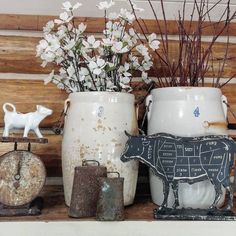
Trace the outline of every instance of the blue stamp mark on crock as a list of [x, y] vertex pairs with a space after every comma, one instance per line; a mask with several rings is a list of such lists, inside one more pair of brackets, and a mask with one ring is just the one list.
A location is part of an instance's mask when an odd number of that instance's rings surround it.
[[102, 106], [101, 105], [98, 109], [98, 114], [97, 112], [98, 116], [98, 117], [102, 117], [104, 113], [104, 107]]
[[198, 106], [194, 111], [193, 113], [195, 117], [199, 117], [200, 115], [200, 110]]

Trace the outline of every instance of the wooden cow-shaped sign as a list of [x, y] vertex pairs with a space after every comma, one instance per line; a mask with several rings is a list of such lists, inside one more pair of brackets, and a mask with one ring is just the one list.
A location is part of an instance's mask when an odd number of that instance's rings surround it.
[[175, 200], [173, 207], [174, 209], [179, 206], [178, 193], [178, 182], [186, 182], [192, 184], [204, 180], [209, 179], [214, 186], [216, 193], [214, 201], [211, 208], [215, 208], [222, 194], [221, 185], [225, 187], [230, 195], [230, 199], [227, 205], [227, 209], [231, 209], [233, 204], [233, 191], [230, 184], [230, 172], [232, 168], [234, 159], [234, 154], [236, 151], [236, 145], [232, 139], [225, 136], [209, 136], [193, 138], [188, 138], [178, 137], [163, 133], [147, 136], [132, 136], [126, 133], [129, 138], [126, 144], [125, 149], [121, 157], [121, 161], [125, 162], [133, 159], [137, 159], [146, 164], [154, 171], [155, 175], [159, 176], [163, 180], [164, 192], [164, 199], [160, 209], [167, 206], [167, 202], [170, 183], [173, 189]]

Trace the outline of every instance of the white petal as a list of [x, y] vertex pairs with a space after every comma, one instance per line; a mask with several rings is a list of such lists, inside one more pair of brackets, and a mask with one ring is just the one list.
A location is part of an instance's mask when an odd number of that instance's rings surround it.
[[89, 63], [89, 67], [92, 69], [94, 69], [98, 67], [96, 63], [94, 61], [90, 61]]
[[123, 74], [125, 77], [129, 77], [133, 75], [132, 74], [128, 72], [124, 72]]
[[124, 69], [125, 67], [125, 71], [129, 70], [130, 66], [129, 63], [125, 62]]
[[49, 75], [48, 77], [44, 79], [44, 85], [46, 85], [53, 80], [54, 74], [54, 69]]
[[90, 46], [88, 42], [84, 40], [83, 39], [82, 44], [87, 48], [91, 47]]
[[87, 38], [87, 42], [91, 45], [93, 45], [95, 41], [95, 37], [92, 35]]
[[105, 63], [105, 61], [104, 60], [99, 58], [97, 61], [97, 65], [100, 67], [104, 67]]
[[43, 61], [43, 63], [41, 65], [43, 68], [46, 67], [46, 66], [48, 62], [47, 61]]
[[63, 7], [62, 9], [64, 9], [68, 11], [70, 11], [72, 8], [72, 6], [70, 2], [69, 1], [65, 1], [67, 2], [62, 3]]
[[56, 19], [53, 21], [57, 24], [62, 24], [64, 22], [62, 20]]
[[79, 70], [79, 74], [85, 76], [89, 75], [89, 72], [87, 68], [81, 67], [80, 72]]
[[128, 77], [123, 77], [122, 80], [123, 83], [126, 84], [130, 82], [130, 78]]
[[158, 49], [159, 47], [160, 42], [156, 39], [157, 40], [152, 41], [149, 45], [151, 49], [152, 48], [154, 50]]
[[78, 9], [81, 5], [82, 7], [82, 3], [77, 2], [73, 7], [73, 9]]
[[100, 45], [100, 41], [96, 41], [93, 45], [93, 48], [98, 48]]
[[83, 33], [85, 30], [87, 26], [85, 24], [81, 23], [80, 23], [78, 28], [80, 33]]
[[93, 74], [98, 75], [100, 75], [102, 71], [100, 68], [97, 68], [93, 70]]
[[146, 72], [142, 72], [142, 79], [145, 80], [148, 78], [148, 74]]
[[59, 18], [64, 21], [66, 21], [69, 17], [68, 13], [66, 12], [64, 12], [60, 14]]

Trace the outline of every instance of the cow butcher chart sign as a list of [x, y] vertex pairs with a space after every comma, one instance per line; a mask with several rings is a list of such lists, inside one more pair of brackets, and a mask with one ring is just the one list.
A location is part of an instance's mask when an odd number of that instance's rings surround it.
[[175, 179], [182, 179], [186, 178], [191, 179], [199, 178], [199, 177], [207, 175], [211, 178], [215, 177], [220, 178], [224, 177], [228, 173], [222, 173], [225, 171], [221, 171], [222, 166], [226, 158], [226, 153], [222, 153], [222, 144], [219, 148], [218, 142], [214, 141], [207, 141], [201, 144], [200, 142], [186, 143], [185, 145], [184, 141], [181, 145], [179, 141], [173, 141], [161, 140], [158, 144], [159, 148], [158, 149], [159, 163], [162, 167], [166, 176], [166, 178], [170, 180]]
[[192, 184], [204, 180], [209, 179], [214, 186], [216, 192], [214, 201], [211, 207], [215, 209], [222, 193], [221, 186], [226, 188], [230, 195], [230, 199], [227, 206], [231, 210], [233, 203], [233, 191], [230, 184], [230, 174], [234, 160], [234, 154], [236, 151], [236, 144], [232, 139], [226, 136], [210, 136], [190, 138], [180, 137], [162, 133], [146, 136], [132, 136], [127, 133], [125, 134], [129, 137], [126, 144], [125, 149], [120, 159], [124, 162], [134, 159], [139, 160], [148, 165], [153, 171], [153, 172], [163, 180], [164, 198], [163, 202], [159, 209], [167, 206], [167, 202], [170, 185], [173, 189], [175, 200], [173, 207], [173, 209], [179, 206], [178, 191], [178, 182], [186, 182]]

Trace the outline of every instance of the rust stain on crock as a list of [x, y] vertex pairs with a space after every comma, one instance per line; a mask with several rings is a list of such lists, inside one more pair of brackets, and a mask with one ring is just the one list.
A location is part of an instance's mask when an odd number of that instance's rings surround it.
[[83, 143], [80, 147], [80, 152], [79, 150], [80, 154], [80, 158], [83, 159], [85, 158], [86, 157], [84, 156], [89, 154], [89, 146], [85, 146]]

